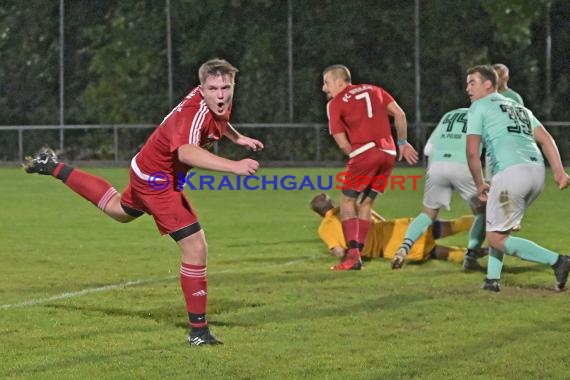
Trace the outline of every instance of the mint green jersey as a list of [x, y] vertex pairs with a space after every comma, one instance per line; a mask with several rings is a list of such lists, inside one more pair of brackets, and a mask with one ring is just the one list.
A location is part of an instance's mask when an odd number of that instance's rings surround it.
[[425, 146], [429, 146], [429, 163], [439, 161], [454, 162], [467, 164], [466, 153], [466, 142], [467, 118], [468, 108], [458, 108], [448, 112], [443, 116], [430, 136]]
[[521, 105], [525, 106], [524, 105], [524, 103], [522, 97], [515, 91], [509, 88], [504, 91], [499, 93], [502, 95], [508, 98], [513, 100]]
[[534, 138], [534, 128], [542, 124], [535, 118], [531, 111], [514, 101], [494, 92], [472, 103], [468, 113], [467, 135], [480, 135], [487, 154], [493, 175], [510, 166], [521, 164], [532, 164], [544, 166], [544, 160]]

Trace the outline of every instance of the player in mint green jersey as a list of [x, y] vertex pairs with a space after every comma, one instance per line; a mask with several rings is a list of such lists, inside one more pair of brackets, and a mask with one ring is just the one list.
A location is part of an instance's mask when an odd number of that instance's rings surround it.
[[[500, 278], [503, 262], [503, 253], [519, 257], [525, 260], [546, 264], [553, 268], [557, 283], [555, 288], [558, 292], [564, 289], [570, 272], [570, 257], [558, 254], [523, 238], [510, 236], [512, 230], [519, 226], [525, 211], [541, 192], [545, 181], [545, 168], [540, 146], [552, 169], [554, 178], [560, 189], [566, 189], [570, 184], [570, 177], [564, 170], [556, 143], [552, 137], [534, 116], [532, 112], [516, 102], [497, 93], [497, 75], [492, 66], [484, 65], [467, 69], [467, 90], [472, 103], [468, 113], [467, 132], [467, 159], [480, 199], [487, 201], [486, 214], [486, 236], [491, 247], [487, 269], [487, 276], [482, 289], [493, 291], [500, 291]], [[481, 173], [480, 151], [482, 141], [489, 154], [492, 173], [492, 186], [485, 182]]]
[[[505, 65], [501, 63], [497, 63], [492, 65], [497, 73], [497, 91], [502, 95], [513, 100], [519, 104], [524, 106], [524, 102], [522, 97], [518, 93], [512, 89], [508, 87], [508, 82], [510, 78], [509, 72], [509, 68]], [[490, 182], [491, 174], [488, 156], [486, 156], [485, 175], [485, 179]]]
[[468, 249], [464, 257], [463, 268], [467, 270], [481, 269], [476, 259], [481, 256], [481, 246], [485, 238], [485, 204], [478, 199], [476, 187], [468, 167], [465, 151], [466, 147], [467, 108], [460, 108], [448, 112], [444, 115], [430, 136], [423, 153], [429, 157], [423, 200], [423, 211], [417, 215], [407, 229], [404, 239], [394, 255], [392, 262], [392, 269], [400, 269], [403, 265], [406, 257], [415, 243], [433, 223], [437, 218], [440, 209], [444, 207], [449, 210], [453, 191], [456, 190], [463, 199], [469, 203], [474, 215], [474, 221], [470, 230], [468, 245]]
[[499, 63], [493, 65], [493, 67], [497, 73], [498, 77], [497, 91], [502, 95], [513, 100], [519, 104], [524, 106], [524, 102], [522, 97], [517, 92], [512, 89], [508, 87], [508, 82], [510, 78], [509, 73], [509, 69], [506, 65]]

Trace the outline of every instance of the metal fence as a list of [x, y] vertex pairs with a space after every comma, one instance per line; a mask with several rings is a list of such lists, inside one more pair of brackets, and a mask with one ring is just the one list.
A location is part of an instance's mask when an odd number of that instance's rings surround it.
[[[41, 145], [48, 145], [64, 153], [67, 161], [98, 161], [102, 164], [111, 164], [127, 161], [137, 152], [157, 125], [151, 124], [113, 124], [111, 125], [67, 125], [61, 126], [45, 125], [23, 126], [0, 126], [0, 162], [23, 162], [24, 156], [37, 150]], [[233, 125], [245, 134], [262, 140], [267, 148], [255, 157], [261, 160], [280, 163], [287, 165], [300, 162], [317, 163], [338, 162], [344, 159], [329, 134], [327, 125], [320, 123], [272, 123], [268, 124], [258, 123], [243, 123]], [[570, 122], [546, 122], [545, 125], [557, 141], [562, 157], [566, 164], [570, 164]], [[436, 123], [421, 123], [424, 133], [411, 123], [409, 130], [409, 140], [420, 151], [424, 144], [420, 136], [429, 136]], [[216, 153], [234, 159], [244, 157], [244, 150], [223, 140], [213, 148]]]
[[[66, 125], [62, 126], [46, 125], [20, 126], [0, 126], [0, 161], [22, 161], [25, 156], [37, 150], [39, 146], [48, 145], [66, 154], [72, 160], [99, 160], [120, 162], [129, 159], [139, 149], [157, 125], [151, 124], [111, 124], [107, 125]], [[325, 155], [323, 150], [327, 144], [328, 131], [326, 124], [310, 123], [297, 124], [279, 123], [264, 124], [260, 123], [233, 124], [235, 128], [264, 141], [269, 139], [274, 147], [285, 148], [284, 152], [275, 149], [270, 156], [272, 160], [282, 161], [301, 160], [321, 161]], [[234, 150], [226, 141], [222, 140], [213, 147], [216, 153], [223, 151], [225, 155], [232, 155]], [[304, 153], [297, 157], [290, 153]], [[293, 152], [296, 145], [298, 152]]]

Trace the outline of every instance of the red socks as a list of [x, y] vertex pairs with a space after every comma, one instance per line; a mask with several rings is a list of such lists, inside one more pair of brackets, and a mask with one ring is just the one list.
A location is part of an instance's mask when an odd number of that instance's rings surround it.
[[358, 238], [358, 218], [353, 218], [342, 221], [342, 227], [345, 239], [348, 249], [348, 255], [351, 256], [358, 254], [359, 257]]
[[357, 243], [358, 242], [361, 246], [363, 246], [366, 240], [371, 224], [371, 222], [367, 220], [361, 219], [357, 219], [358, 223]]
[[371, 225], [371, 222], [367, 220], [356, 218], [352, 218], [346, 220], [342, 222], [342, 226], [344, 235], [348, 249], [349, 254], [354, 254], [355, 251], [359, 253], [359, 255], [363, 247]]
[[96, 176], [68, 166], [60, 162], [52, 175], [60, 179], [72, 190], [102, 210], [104, 210], [108, 203], [114, 195], [118, 193], [109, 182], [102, 178]]
[[200, 265], [195, 265], [182, 263], [180, 269], [180, 283], [185, 300], [190, 322], [190, 326], [195, 329], [207, 326], [206, 314], [207, 304], [207, 274], [206, 266]]

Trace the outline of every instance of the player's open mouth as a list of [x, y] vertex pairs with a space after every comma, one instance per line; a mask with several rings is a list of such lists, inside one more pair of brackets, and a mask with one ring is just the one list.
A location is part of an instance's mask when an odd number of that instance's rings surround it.
[[224, 102], [218, 102], [217, 104], [218, 112], [222, 112], [224, 108]]

